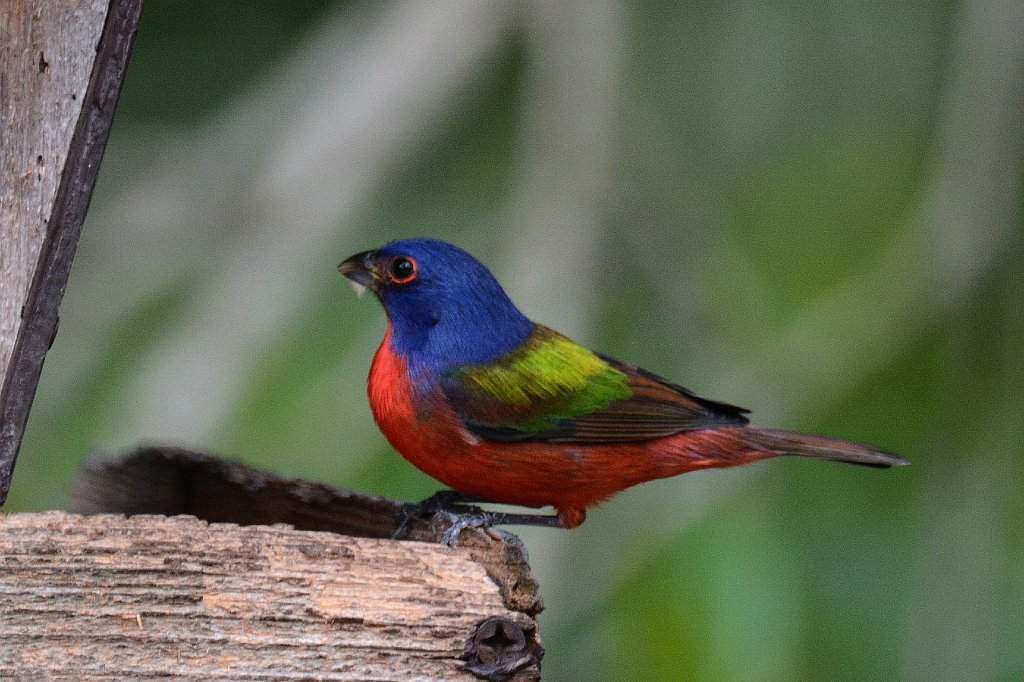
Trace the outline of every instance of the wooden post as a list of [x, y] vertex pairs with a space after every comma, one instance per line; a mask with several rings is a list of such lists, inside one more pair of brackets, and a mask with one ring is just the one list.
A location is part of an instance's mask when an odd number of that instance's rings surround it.
[[99, 168], [145, 0], [9, 0], [0, 4], [0, 387], [0, 505], [6, 500], [17, 453], [45, 356], [57, 329], [57, 313]]

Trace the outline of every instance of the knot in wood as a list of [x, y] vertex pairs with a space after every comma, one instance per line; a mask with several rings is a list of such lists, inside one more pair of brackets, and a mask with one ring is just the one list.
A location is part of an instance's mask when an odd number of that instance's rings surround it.
[[479, 678], [494, 682], [502, 682], [510, 679], [519, 671], [534, 664], [539, 669], [544, 652], [543, 648], [537, 640], [535, 628], [531, 622], [524, 627], [507, 617], [501, 616], [494, 616], [481, 621], [467, 640], [464, 650], [460, 658], [467, 661], [463, 668]]

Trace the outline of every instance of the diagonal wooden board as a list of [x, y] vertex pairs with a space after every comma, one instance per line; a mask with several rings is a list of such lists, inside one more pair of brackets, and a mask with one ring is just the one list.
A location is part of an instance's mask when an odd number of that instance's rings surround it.
[[145, 0], [39, 0], [0, 2], [0, 387], [0, 505], [4, 502], [44, 359], [58, 327], [57, 313], [97, 176]]

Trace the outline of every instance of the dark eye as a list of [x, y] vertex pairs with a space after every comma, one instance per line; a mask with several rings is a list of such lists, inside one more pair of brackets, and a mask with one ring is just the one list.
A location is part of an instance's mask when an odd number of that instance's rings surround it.
[[388, 269], [389, 276], [393, 283], [398, 284], [405, 284], [415, 279], [417, 275], [417, 265], [414, 259], [402, 256], [399, 256], [392, 259]]

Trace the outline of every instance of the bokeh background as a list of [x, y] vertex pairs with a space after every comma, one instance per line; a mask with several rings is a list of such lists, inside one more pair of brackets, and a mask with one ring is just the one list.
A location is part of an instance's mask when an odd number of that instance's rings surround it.
[[151, 0], [23, 448], [8, 510], [58, 508], [81, 458], [92, 449], [122, 450], [144, 442], [181, 443], [294, 475], [414, 501], [438, 487], [392, 452], [371, 422], [364, 379], [385, 325], [373, 298], [356, 299], [334, 270], [341, 258], [398, 237], [429, 236], [455, 241], [486, 262], [529, 316], [710, 396], [750, 407], [758, 423], [859, 439], [904, 454], [914, 465], [889, 472], [781, 459], [738, 470], [699, 473], [630, 490], [594, 512], [578, 532], [523, 530], [548, 608], [540, 618], [549, 680], [1024, 679], [1024, 333], [1021, 166], [1024, 146], [1024, 3], [1014, 0], [648, 2], [598, 1], [332, 2], [305, 0]]

